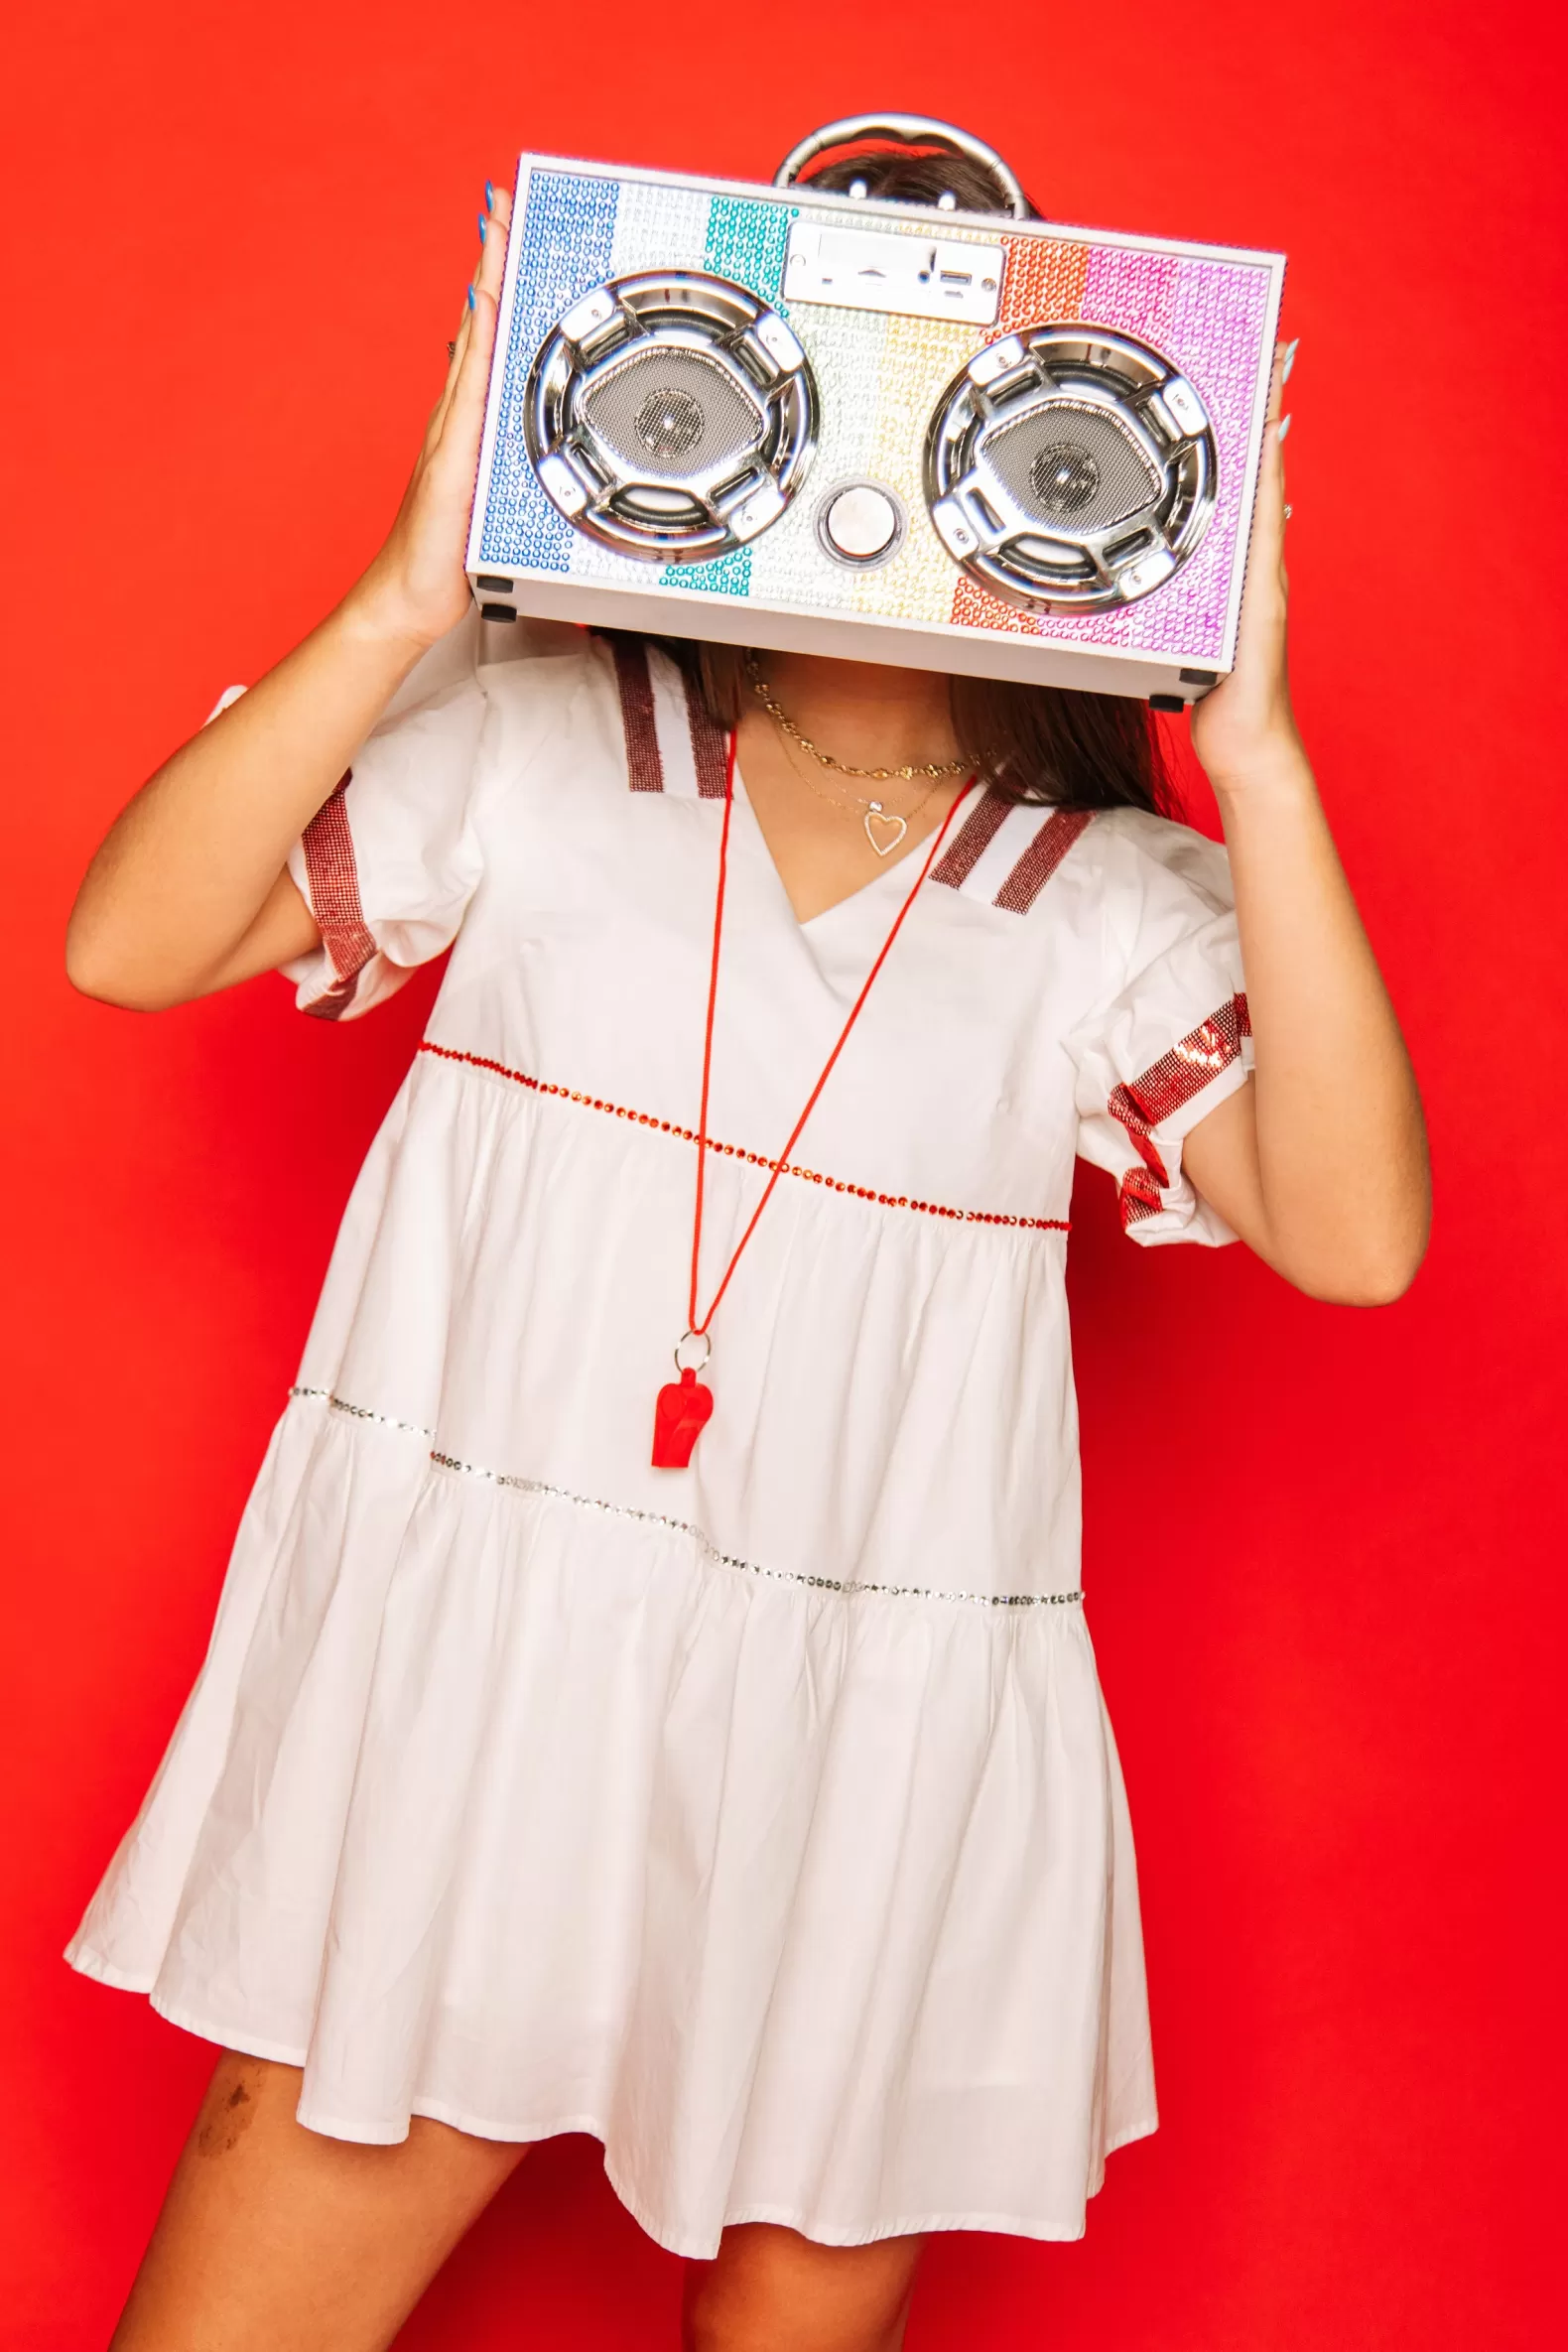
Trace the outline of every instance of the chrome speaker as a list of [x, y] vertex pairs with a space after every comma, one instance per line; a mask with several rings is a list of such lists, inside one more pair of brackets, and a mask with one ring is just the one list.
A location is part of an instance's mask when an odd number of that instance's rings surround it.
[[1037, 611], [1075, 613], [1128, 604], [1160, 588], [1200, 545], [1214, 512], [1218, 459], [1211, 422], [1192, 384], [1153, 348], [1124, 334], [1074, 324], [1038, 327], [987, 345], [950, 384], [935, 410], [926, 441], [926, 493], [933, 523], [952, 557], [978, 582], [1012, 603]]
[[538, 350], [529, 379], [524, 412], [525, 441], [541, 484], [561, 514], [579, 530], [620, 554], [663, 564], [710, 561], [753, 540], [782, 514], [806, 475], [816, 445], [819, 396], [805, 352], [786, 322], [745, 287], [708, 273], [670, 269], [615, 278], [581, 299], [559, 320]]

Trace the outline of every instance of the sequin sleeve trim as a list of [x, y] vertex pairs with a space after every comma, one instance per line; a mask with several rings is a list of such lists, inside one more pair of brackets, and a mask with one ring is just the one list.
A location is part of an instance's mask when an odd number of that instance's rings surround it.
[[1118, 1182], [1118, 1204], [1124, 1229], [1160, 1213], [1171, 1180], [1154, 1133], [1240, 1059], [1251, 1032], [1246, 996], [1240, 991], [1137, 1078], [1114, 1088], [1109, 1099], [1109, 1111], [1124, 1128], [1143, 1165], [1127, 1169]]
[[334, 977], [328, 985], [303, 1007], [313, 1017], [339, 1019], [354, 1001], [361, 975], [377, 953], [375, 940], [365, 920], [360, 895], [355, 852], [344, 798], [353, 773], [348, 770], [305, 830], [302, 843], [310, 903]]

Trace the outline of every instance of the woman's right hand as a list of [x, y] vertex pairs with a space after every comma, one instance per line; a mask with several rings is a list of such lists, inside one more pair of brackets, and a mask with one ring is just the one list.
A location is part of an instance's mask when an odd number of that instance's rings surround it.
[[457, 624], [470, 606], [465, 558], [510, 217], [510, 196], [497, 189], [484, 221], [480, 263], [464, 306], [443, 392], [430, 418], [418, 459], [388, 538], [345, 603], [355, 619], [421, 651]]

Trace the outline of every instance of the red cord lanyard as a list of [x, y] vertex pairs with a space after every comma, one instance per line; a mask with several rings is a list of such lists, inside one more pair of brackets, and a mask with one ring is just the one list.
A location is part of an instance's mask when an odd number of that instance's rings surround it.
[[[674, 1352], [680, 1379], [661, 1388], [656, 1403], [652, 1466], [663, 1468], [688, 1468], [695, 1443], [715, 1408], [712, 1391], [697, 1376], [712, 1357], [710, 1325], [797, 1143], [939, 850], [958, 810], [977, 782], [972, 775], [948, 810], [833, 1048], [783, 1147], [749, 1221], [731, 1254], [706, 1313], [699, 1317], [698, 1304], [710, 1092], [736, 747], [736, 734], [731, 730], [727, 755], [702, 1077], [688, 1325]], [[702, 1343], [704, 1353], [696, 1366], [685, 1363], [682, 1352], [694, 1343]]]

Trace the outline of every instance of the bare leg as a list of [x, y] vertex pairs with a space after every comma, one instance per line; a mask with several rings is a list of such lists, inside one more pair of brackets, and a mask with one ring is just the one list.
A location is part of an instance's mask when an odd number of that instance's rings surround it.
[[684, 2318], [685, 2352], [900, 2352], [924, 2238], [917, 2236], [890, 2238], [862, 2246], [839, 2248], [818, 2244], [790, 2229], [768, 2224], [742, 2224], [723, 2230], [718, 2260], [689, 2268]]
[[301, 2079], [299, 2069], [225, 2052], [218, 2062], [112, 2343], [111, 2352], [381, 2352], [449, 2254], [526, 2153], [524, 2146], [484, 2141], [416, 2117], [406, 2143], [388, 2147], [344, 2143], [307, 2131], [294, 2120]]

